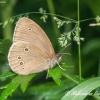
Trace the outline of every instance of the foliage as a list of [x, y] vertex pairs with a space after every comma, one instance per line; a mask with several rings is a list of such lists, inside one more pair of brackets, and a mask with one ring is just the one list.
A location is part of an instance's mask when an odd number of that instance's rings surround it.
[[[23, 76], [17, 75], [17, 76], [13, 78], [12, 82], [11, 82], [5, 86], [6, 88], [2, 93], [0, 97], [0, 100], [4, 100], [10, 95], [12, 95], [13, 91], [15, 91], [16, 88], [18, 88], [19, 84], [22, 91], [24, 92], [26, 89], [29, 82], [35, 75], [36, 74], [31, 74], [33, 75]], [[6, 74], [8, 74], [7, 72]]]
[[[51, 39], [52, 42], [55, 47], [55, 50], [59, 49], [59, 46], [55, 46], [54, 39], [58, 38], [58, 42], [62, 47], [66, 47], [66, 45], [70, 42], [72, 42], [71, 48], [72, 48], [69, 52], [73, 51], [72, 52], [72, 58], [71, 60], [69, 56], [64, 59], [65, 60], [65, 65], [61, 63], [59, 64], [66, 70], [64, 71], [57, 66], [54, 68], [49, 70], [47, 74], [48, 78], [45, 80], [46, 76], [45, 71], [41, 73], [36, 74], [32, 74], [25, 76], [17, 75], [13, 72], [6, 68], [8, 63], [7, 58], [8, 51], [12, 43], [10, 39], [6, 39], [4, 34], [0, 36], [4, 39], [0, 39], [0, 73], [1, 71], [0, 78], [0, 100], [31, 100], [61, 100], [100, 100], [99, 94], [100, 90], [100, 76], [99, 78], [100, 72], [100, 37], [99, 28], [96, 28], [98, 29], [91, 31], [94, 27], [92, 26], [98, 26], [100, 25], [100, 21], [99, 12], [97, 14], [98, 16], [94, 18], [90, 18], [88, 17], [92, 16], [92, 14], [88, 14], [84, 15], [84, 10], [86, 14], [87, 10], [84, 9], [89, 9], [90, 6], [93, 10], [92, 6], [88, 4], [90, 3], [94, 1], [84, 1], [80, 6], [84, 8], [83, 9], [79, 9], [79, 0], [77, 4], [78, 12], [81, 15], [83, 19], [86, 17], [89, 19], [82, 20], [79, 19], [79, 15], [78, 16], [78, 20], [73, 20], [75, 19], [77, 14], [76, 13], [74, 6], [75, 5], [76, 1], [71, 1], [67, 0], [67, 5], [65, 2], [59, 1], [54, 1], [53, 3], [55, 4], [55, 8], [58, 12], [56, 13], [61, 13], [61, 15], [53, 14], [52, 12], [48, 13], [44, 9], [42, 8], [39, 9], [39, 12], [28, 12], [32, 11], [28, 9], [33, 7], [33, 4], [37, 10], [37, 6], [41, 4], [44, 3], [43, 5], [45, 9], [45, 2], [41, 1], [39, 1], [38, 5], [34, 5], [32, 1], [26, 1], [28, 0], [23, 1], [18, 1], [18, 4], [16, 3], [14, 11], [15, 11], [17, 15], [9, 18], [7, 18], [1, 22], [0, 21], [0, 26], [4, 27], [1, 30], [2, 34], [3, 32], [9, 24], [17, 23], [15, 21], [22, 17], [33, 17], [34, 13], [37, 16], [33, 18], [37, 20], [40, 19], [36, 17], [41, 14], [41, 17], [39, 16], [41, 20], [46, 23], [47, 27], [43, 29], [48, 30], [48, 36], [50, 35], [51, 38], [53, 28], [52, 30], [50, 22], [50, 19], [48, 24], [49, 14], [52, 18], [52, 22], [56, 22], [56, 29], [54, 26], [54, 30], [60, 30], [60, 37], [57, 37], [59, 35], [54, 35], [59, 33], [55, 33]], [[22, 8], [23, 7], [19, 5], [23, 3], [24, 2], [29, 7], [26, 7]], [[54, 9], [48, 5], [49, 10], [53, 12]], [[74, 16], [73, 19], [65, 17], [63, 17], [67, 15], [68, 16]], [[19, 11], [24, 11], [25, 8], [28, 13], [23, 13]], [[67, 27], [70, 26], [69, 31], [68, 29], [67, 32], [65, 27], [69, 28]], [[85, 22], [88, 22], [86, 23], [93, 28], [88, 27]], [[83, 7], [86, 6], [85, 2], [89, 5], [87, 6], [88, 7]], [[49, 4], [53, 1], [48, 0]], [[3, 68], [8, 71], [6, 71], [5, 70], [3, 74]], [[79, 12], [79, 10], [82, 10], [82, 13], [80, 13]], [[17, 10], [17, 6], [19, 6], [19, 10]], [[65, 7], [69, 7], [69, 9], [65, 9]], [[96, 5], [96, 8], [97, 6], [94, 2], [94, 7]], [[73, 5], [73, 6], [69, 6], [69, 4]], [[2, 12], [2, 14], [1, 15], [5, 17]], [[70, 63], [70, 65], [66, 64], [67, 63]], [[64, 16], [60, 16], [62, 15], [62, 12]], [[98, 0], [99, 5], [100, 1]], [[78, 51], [76, 48], [77, 48], [78, 45]], [[81, 58], [82, 58], [82, 62], [81, 63]], [[2, 5], [2, 9], [4, 9], [3, 7]], [[6, 34], [10, 34], [9, 32]], [[71, 66], [74, 65], [74, 67]], [[73, 13], [72, 11], [73, 8]], [[99, 10], [94, 10], [97, 11]], [[22, 14], [17, 14], [20, 13]], [[92, 21], [94, 20], [95, 22]], [[84, 34], [79, 34], [82, 33]], [[47, 28], [48, 25], [48, 29]], [[82, 53], [82, 57], [81, 56]]]
[[[65, 94], [65, 96], [63, 96], [61, 100], [66, 100], [66, 98], [69, 100], [82, 100], [87, 96], [85, 95], [95, 96], [96, 94], [96, 98], [97, 96], [99, 100], [100, 99], [98, 94], [96, 92], [98, 91], [93, 92], [95, 93], [91, 92], [91, 91], [100, 86], [99, 82], [100, 84], [100, 77], [95, 77], [97, 78], [92, 78], [85, 81], [81, 83], [70, 91]], [[72, 97], [72, 95], [73, 95], [73, 96]]]

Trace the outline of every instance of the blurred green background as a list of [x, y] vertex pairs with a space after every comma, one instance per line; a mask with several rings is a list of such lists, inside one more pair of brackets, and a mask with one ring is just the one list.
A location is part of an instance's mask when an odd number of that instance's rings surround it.
[[[4, 22], [9, 18], [13, 16], [15, 16], [19, 14], [31, 12], [38, 12], [41, 7], [47, 11], [49, 13], [53, 13], [67, 17], [68, 17], [72, 19], [77, 20], [77, 1], [75, 0], [0, 0], [0, 22]], [[95, 20], [89, 20], [91, 21], [86, 21], [81, 23], [80, 25], [81, 29], [81, 37], [84, 37], [85, 39], [86, 40], [81, 42], [82, 64], [82, 75], [84, 78], [88, 78], [92, 76], [99, 76], [100, 74], [100, 26], [90, 27], [89, 24], [91, 23], [95, 23]], [[53, 16], [49, 16], [46, 23], [45, 23], [41, 20], [40, 19], [41, 15], [39, 14], [29, 14], [29, 18], [30, 18], [40, 25], [46, 33], [51, 41], [56, 53], [57, 53], [62, 49], [59, 45], [58, 40], [59, 35], [65, 32], [68, 32], [74, 28], [74, 24], [64, 24], [61, 28], [57, 28], [57, 26], [56, 21], [53, 20]], [[55, 85], [56, 88], [60, 88], [54, 83], [50, 83], [53, 82], [52, 79], [45, 79], [46, 74], [44, 71], [43, 73], [39, 73], [30, 83], [29, 89], [23, 94], [20, 90], [16, 89], [18, 90], [14, 92], [14, 96], [9, 98], [8, 100], [35, 100], [34, 97], [39, 94], [39, 92], [35, 86], [38, 86], [39, 84], [40, 88], [38, 88], [42, 91], [40, 84], [44, 84], [44, 87], [47, 81], [49, 88], [54, 85]], [[9, 23], [3, 28], [4, 27], [0, 26], [0, 39], [11, 39], [6, 41], [4, 46], [5, 50], [4, 52], [0, 52], [0, 76], [3, 72], [4, 73], [9, 70], [10, 70], [7, 59], [7, 53], [11, 44], [11, 42], [15, 25], [15, 24], [17, 20], [15, 20], [13, 24]], [[80, 19], [82, 20], [90, 18], [95, 18], [97, 15], [100, 16], [100, 0], [81, 0], [80, 5]], [[78, 74], [78, 50], [77, 43], [73, 41], [69, 41], [73, 43], [62, 52], [67, 52], [71, 53], [71, 56], [67, 55], [63, 55], [63, 62], [67, 64], [67, 65], [74, 66], [74, 68], [68, 68], [69, 73], [74, 75]], [[0, 86], [6, 84], [11, 81], [11, 78], [6, 78], [8, 79], [0, 80]], [[38, 97], [41, 95], [39, 95], [36, 100], [46, 100], [42, 98], [44, 97]], [[65, 84], [68, 85], [66, 84], [70, 85], [67, 87], [71, 88], [70, 87], [71, 82], [67, 81], [69, 82]], [[0, 95], [2, 91], [3, 90], [0, 90]], [[2, 45], [0, 49], [1, 51], [2, 47]]]

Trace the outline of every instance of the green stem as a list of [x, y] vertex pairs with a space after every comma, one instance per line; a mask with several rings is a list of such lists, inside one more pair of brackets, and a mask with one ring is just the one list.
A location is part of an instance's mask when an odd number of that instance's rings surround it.
[[83, 20], [79, 21], [82, 22], [94, 19], [96, 18], [90, 18], [88, 19]]
[[72, 81], [78, 85], [79, 83], [75, 78], [75, 76], [73, 79], [73, 76], [67, 73], [64, 73], [63, 71], [62, 76], [63, 76], [68, 79]]
[[[55, 33], [57, 38], [58, 38], [60, 33], [58, 28], [57, 27], [56, 23], [51, 15], [51, 19]], [[54, 4], [53, 6], [53, 1], [51, 0], [46, 0], [47, 2], [50, 13], [55, 13]]]
[[92, 98], [93, 96], [96, 100], [100, 100], [100, 97], [97, 95], [92, 95]]
[[[79, 43], [78, 46], [78, 50], [79, 62], [79, 78], [81, 82], [82, 78], [82, 76], [81, 73], [82, 75], [81, 70], [81, 50], [80, 45]], [[79, 5], [79, 0], [77, 0], [78, 8], [78, 34], [80, 39], [80, 36], [79, 27], [80, 25], [80, 18]], [[80, 44], [80, 40], [79, 41]]]
[[[57, 17], [63, 18], [63, 19], [66, 19], [66, 20], [71, 20], [73, 23], [77, 23], [77, 21], [67, 17], [61, 16], [61, 15], [53, 14], [53, 13], [45, 13], [46, 14], [48, 15], [54, 16], [54, 17], [57, 16]], [[43, 14], [39, 12], [28, 12], [28, 13], [22, 13], [22, 14], [19, 14], [9, 18], [6, 20], [12, 19], [11, 18], [15, 18], [15, 17], [23, 16], [24, 17], [27, 14], [29, 15], [29, 14]], [[44, 13], [43, 13], [44, 14]]]
[[[1, 6], [0, 12], [1, 10], [1, 15], [0, 15], [2, 22], [5, 22], [6, 19], [11, 17], [13, 12], [13, 10], [12, 10], [18, 0], [13, 0], [11, 4], [11, 2], [9, 2], [2, 4], [1, 2], [0, 6]], [[6, 39], [12, 39], [12, 24], [7, 25], [5, 28], [2, 28], [3, 34], [3, 38]]]
[[[71, 20], [73, 23], [77, 23], [77, 21], [70, 18], [59, 15], [51, 13], [45, 13], [45, 14], [53, 16], [56, 16], [67, 20]], [[16, 15], [7, 19], [8, 20], [12, 18], [14, 18], [22, 15], [24, 18], [24, 15], [29, 14], [42, 14], [39, 12], [27, 12], [29, 13], [24, 13]], [[90, 19], [86, 19], [79, 21], [82, 22], [89, 20], [96, 19], [94, 18], [88, 18]], [[3, 22], [2, 21], [2, 23], [3, 23]]]

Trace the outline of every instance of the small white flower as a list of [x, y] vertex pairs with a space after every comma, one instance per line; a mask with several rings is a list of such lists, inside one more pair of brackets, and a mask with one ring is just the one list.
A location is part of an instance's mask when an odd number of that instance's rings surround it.
[[52, 17], [56, 20], [58, 18], [56, 17]]

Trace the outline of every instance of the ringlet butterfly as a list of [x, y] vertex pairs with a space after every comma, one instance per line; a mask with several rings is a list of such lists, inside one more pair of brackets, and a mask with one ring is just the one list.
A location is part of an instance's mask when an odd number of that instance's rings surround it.
[[45, 33], [40, 27], [40, 26], [35, 23], [35, 22], [28, 18], [24, 17], [22, 18], [20, 18], [16, 25], [14, 32], [13, 38], [13, 42], [11, 46], [8, 54], [8, 58], [9, 64], [12, 70], [13, 71], [18, 74], [21, 75], [27, 75], [33, 73], [37, 73], [46, 70], [55, 66], [57, 62], [61, 61], [62, 57], [60, 54], [55, 54], [53, 47], [50, 41]]

